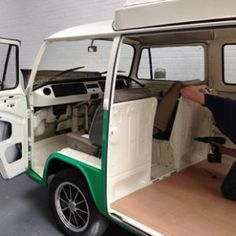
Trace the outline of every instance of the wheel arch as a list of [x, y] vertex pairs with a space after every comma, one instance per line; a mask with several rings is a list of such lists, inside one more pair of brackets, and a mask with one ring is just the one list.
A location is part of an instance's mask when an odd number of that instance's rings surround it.
[[48, 180], [49, 176], [54, 175], [65, 169], [73, 169], [77, 171], [78, 173], [86, 182], [95, 204], [99, 212], [103, 215], [108, 215], [107, 212], [105, 192], [105, 187], [101, 170], [89, 165], [77, 160], [75, 160], [62, 154], [58, 153], [54, 153], [49, 156], [49, 157], [45, 165], [43, 177], [43, 181], [48, 184]]

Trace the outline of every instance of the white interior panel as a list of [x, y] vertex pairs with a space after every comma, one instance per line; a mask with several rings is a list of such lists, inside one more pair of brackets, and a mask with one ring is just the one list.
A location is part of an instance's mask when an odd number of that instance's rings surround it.
[[208, 109], [198, 104], [187, 99], [181, 97], [179, 103], [177, 112], [173, 128], [170, 139], [170, 142], [173, 149], [175, 161], [175, 166], [177, 170], [179, 170], [198, 162], [202, 160], [207, 156], [209, 149], [209, 145], [195, 141], [194, 138], [206, 136], [210, 136], [211, 130], [212, 118], [211, 114]]
[[108, 147], [108, 161], [107, 165], [109, 170], [107, 174], [108, 186], [108, 201], [111, 202], [147, 185], [150, 183], [152, 150], [152, 139], [153, 125], [157, 102], [155, 98], [144, 99], [114, 104], [112, 108], [110, 124], [110, 129]]
[[151, 174], [152, 180], [159, 179], [160, 179], [167, 175], [175, 171], [175, 162], [173, 150], [168, 140], [163, 140], [153, 139], [152, 148], [152, 169]]

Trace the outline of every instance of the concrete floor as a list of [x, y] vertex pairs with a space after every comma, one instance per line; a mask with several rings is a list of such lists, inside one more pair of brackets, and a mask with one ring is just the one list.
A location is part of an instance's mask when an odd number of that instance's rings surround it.
[[[0, 235], [9, 236], [49, 236], [63, 236], [57, 228], [53, 219], [49, 208], [47, 188], [39, 185], [28, 178], [27, 176], [23, 174], [11, 180], [6, 181], [1, 179], [0, 182]], [[111, 224], [104, 236], [132, 236], [132, 234], [129, 234], [116, 225]]]

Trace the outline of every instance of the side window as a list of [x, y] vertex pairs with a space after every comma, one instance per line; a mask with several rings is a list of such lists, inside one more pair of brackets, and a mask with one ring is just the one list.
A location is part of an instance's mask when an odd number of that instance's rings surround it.
[[204, 48], [201, 46], [167, 46], [169, 47], [150, 48], [151, 64], [149, 62], [147, 53], [141, 55], [140, 63], [138, 73], [138, 78], [142, 79], [149, 78], [142, 76], [148, 73], [148, 70], [152, 71], [150, 78], [154, 80], [160, 80], [181, 81], [185, 81], [198, 79], [202, 81], [205, 79], [205, 63]]
[[150, 61], [148, 53], [148, 49], [143, 49], [142, 52], [140, 60], [139, 68], [138, 73], [138, 78], [145, 79], [151, 79], [150, 66]]
[[129, 76], [132, 64], [133, 59], [134, 51], [133, 47], [127, 44], [122, 44], [121, 47], [120, 58], [119, 65], [119, 69], [118, 74], [123, 74], [121, 75]]
[[225, 45], [223, 49], [224, 68], [224, 82], [227, 84], [236, 84], [236, 45]]
[[18, 61], [17, 56], [18, 50], [17, 52], [17, 47], [13, 45], [4, 44], [0, 44], [0, 90], [3, 90], [12, 89], [16, 87], [18, 82]]

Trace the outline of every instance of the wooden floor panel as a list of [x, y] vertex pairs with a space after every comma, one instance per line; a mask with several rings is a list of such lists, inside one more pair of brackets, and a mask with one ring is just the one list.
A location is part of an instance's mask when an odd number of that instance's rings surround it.
[[225, 199], [220, 195], [220, 186], [224, 177], [229, 170], [229, 166], [222, 164], [212, 164], [205, 161], [188, 168], [162, 181], [154, 183], [154, 184], [121, 199], [112, 204], [112, 208], [161, 233], [165, 235], [178, 236], [236, 236], [236, 202]]

